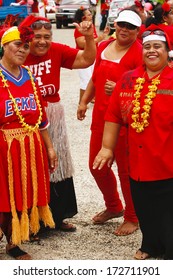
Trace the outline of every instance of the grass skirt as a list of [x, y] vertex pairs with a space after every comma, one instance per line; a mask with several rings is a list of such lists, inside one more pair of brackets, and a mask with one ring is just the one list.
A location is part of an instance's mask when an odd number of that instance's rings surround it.
[[61, 181], [66, 179], [72, 177], [72, 176], [74, 172], [70, 150], [65, 121], [64, 110], [63, 105], [59, 102], [55, 102], [57, 103], [48, 103], [48, 107], [46, 107], [46, 111], [47, 115], [50, 125], [48, 129], [49, 133], [50, 136], [54, 146], [55, 152], [57, 153], [58, 159], [58, 167], [56, 171], [52, 174], [51, 175], [50, 181], [52, 182], [56, 182]]

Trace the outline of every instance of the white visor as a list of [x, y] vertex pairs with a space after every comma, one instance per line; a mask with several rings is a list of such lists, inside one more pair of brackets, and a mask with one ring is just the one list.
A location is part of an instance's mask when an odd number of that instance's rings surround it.
[[160, 41], [166, 42], [166, 38], [167, 37], [154, 34], [151, 34], [143, 38], [143, 45], [145, 42], [157, 40]]
[[115, 22], [126, 22], [138, 27], [140, 27], [142, 23], [141, 19], [136, 12], [129, 10], [125, 10], [121, 12], [120, 12], [118, 16], [115, 20]]

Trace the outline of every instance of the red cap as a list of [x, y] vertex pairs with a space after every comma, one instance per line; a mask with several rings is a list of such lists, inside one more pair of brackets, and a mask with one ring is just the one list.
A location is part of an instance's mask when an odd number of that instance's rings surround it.
[[21, 27], [25, 26], [23, 27], [30, 27], [34, 22], [39, 21], [43, 21], [50, 22], [49, 19], [45, 18], [46, 17], [42, 17], [30, 15], [24, 19], [20, 24], [19, 26]]

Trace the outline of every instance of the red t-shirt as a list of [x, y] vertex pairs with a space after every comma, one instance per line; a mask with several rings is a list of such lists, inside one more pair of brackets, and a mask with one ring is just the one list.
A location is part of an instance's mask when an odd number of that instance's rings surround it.
[[133, 121], [131, 117], [132, 113], [132, 101], [134, 98], [134, 86], [138, 77], [144, 77], [146, 80], [142, 91], [141, 92], [141, 99], [142, 101], [140, 107], [142, 108], [145, 96], [148, 91], [148, 86], [151, 85], [151, 81], [145, 73], [145, 69], [141, 65], [141, 67], [133, 71], [125, 73], [122, 79], [118, 83], [111, 97], [108, 109], [104, 119], [107, 121], [128, 125], [129, 160], [129, 168], [130, 166], [129, 174], [134, 180], [147, 181], [161, 180], [173, 178], [173, 165], [172, 161], [173, 157], [173, 85], [173, 69], [169, 68], [168, 66], [164, 69], [159, 78], [161, 82], [158, 86], [157, 94], [152, 103], [149, 120], [149, 126], [145, 127], [143, 132], [139, 133], [130, 126]]
[[25, 65], [29, 66], [32, 72], [36, 78], [37, 78], [39, 87], [42, 95], [45, 101], [52, 102], [58, 102], [60, 99], [59, 95], [60, 81], [60, 71], [61, 67], [69, 69], [71, 69], [75, 59], [78, 52], [78, 50], [70, 47], [69, 46], [57, 43], [52, 43], [50, 48], [47, 53], [43, 56], [35, 56], [31, 54], [29, 54], [26, 60]]

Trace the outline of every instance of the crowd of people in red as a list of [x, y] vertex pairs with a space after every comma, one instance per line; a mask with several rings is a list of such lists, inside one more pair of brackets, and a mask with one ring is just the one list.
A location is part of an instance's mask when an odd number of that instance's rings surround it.
[[[13, 21], [8, 17], [0, 31], [1, 44], [0, 57], [0, 80], [2, 95], [0, 102], [1, 111], [0, 120], [0, 179], [0, 239], [5, 235], [7, 242], [6, 253], [17, 260], [32, 259], [30, 255], [19, 247], [24, 240], [38, 240], [39, 231], [52, 229], [66, 231], [75, 231], [77, 227], [64, 220], [74, 216], [78, 211], [73, 177], [74, 171], [69, 146], [64, 115], [64, 111], [59, 92], [60, 88], [60, 68], [75, 69], [84, 69], [94, 64], [94, 69], [78, 106], [77, 114], [78, 120], [84, 120], [88, 103], [95, 98], [92, 117], [89, 153], [89, 167], [92, 175], [103, 196], [106, 208], [92, 218], [93, 224], [104, 224], [109, 220], [124, 216], [123, 223], [115, 231], [115, 235], [122, 236], [132, 234], [140, 228], [142, 235], [141, 246], [134, 257], [141, 260], [152, 257], [173, 260], [173, 208], [171, 199], [173, 194], [172, 143], [173, 134], [172, 130], [173, 116], [172, 112], [173, 92], [173, 71], [169, 56], [173, 48], [173, 6], [171, 2], [160, 3], [153, 7], [152, 15], [148, 14], [143, 2], [136, 1], [133, 6], [123, 9], [115, 20], [115, 35], [103, 40], [98, 44], [90, 13], [87, 8], [80, 21], [75, 23], [76, 42], [83, 47], [74, 48], [60, 43], [52, 42], [52, 24], [47, 18], [35, 15], [37, 9], [17, 26], [13, 26]], [[112, 162], [116, 160], [124, 202], [121, 201], [117, 188], [117, 180], [112, 168]], [[108, 4], [101, 2], [102, 15], [106, 15], [104, 11], [108, 10]]]

